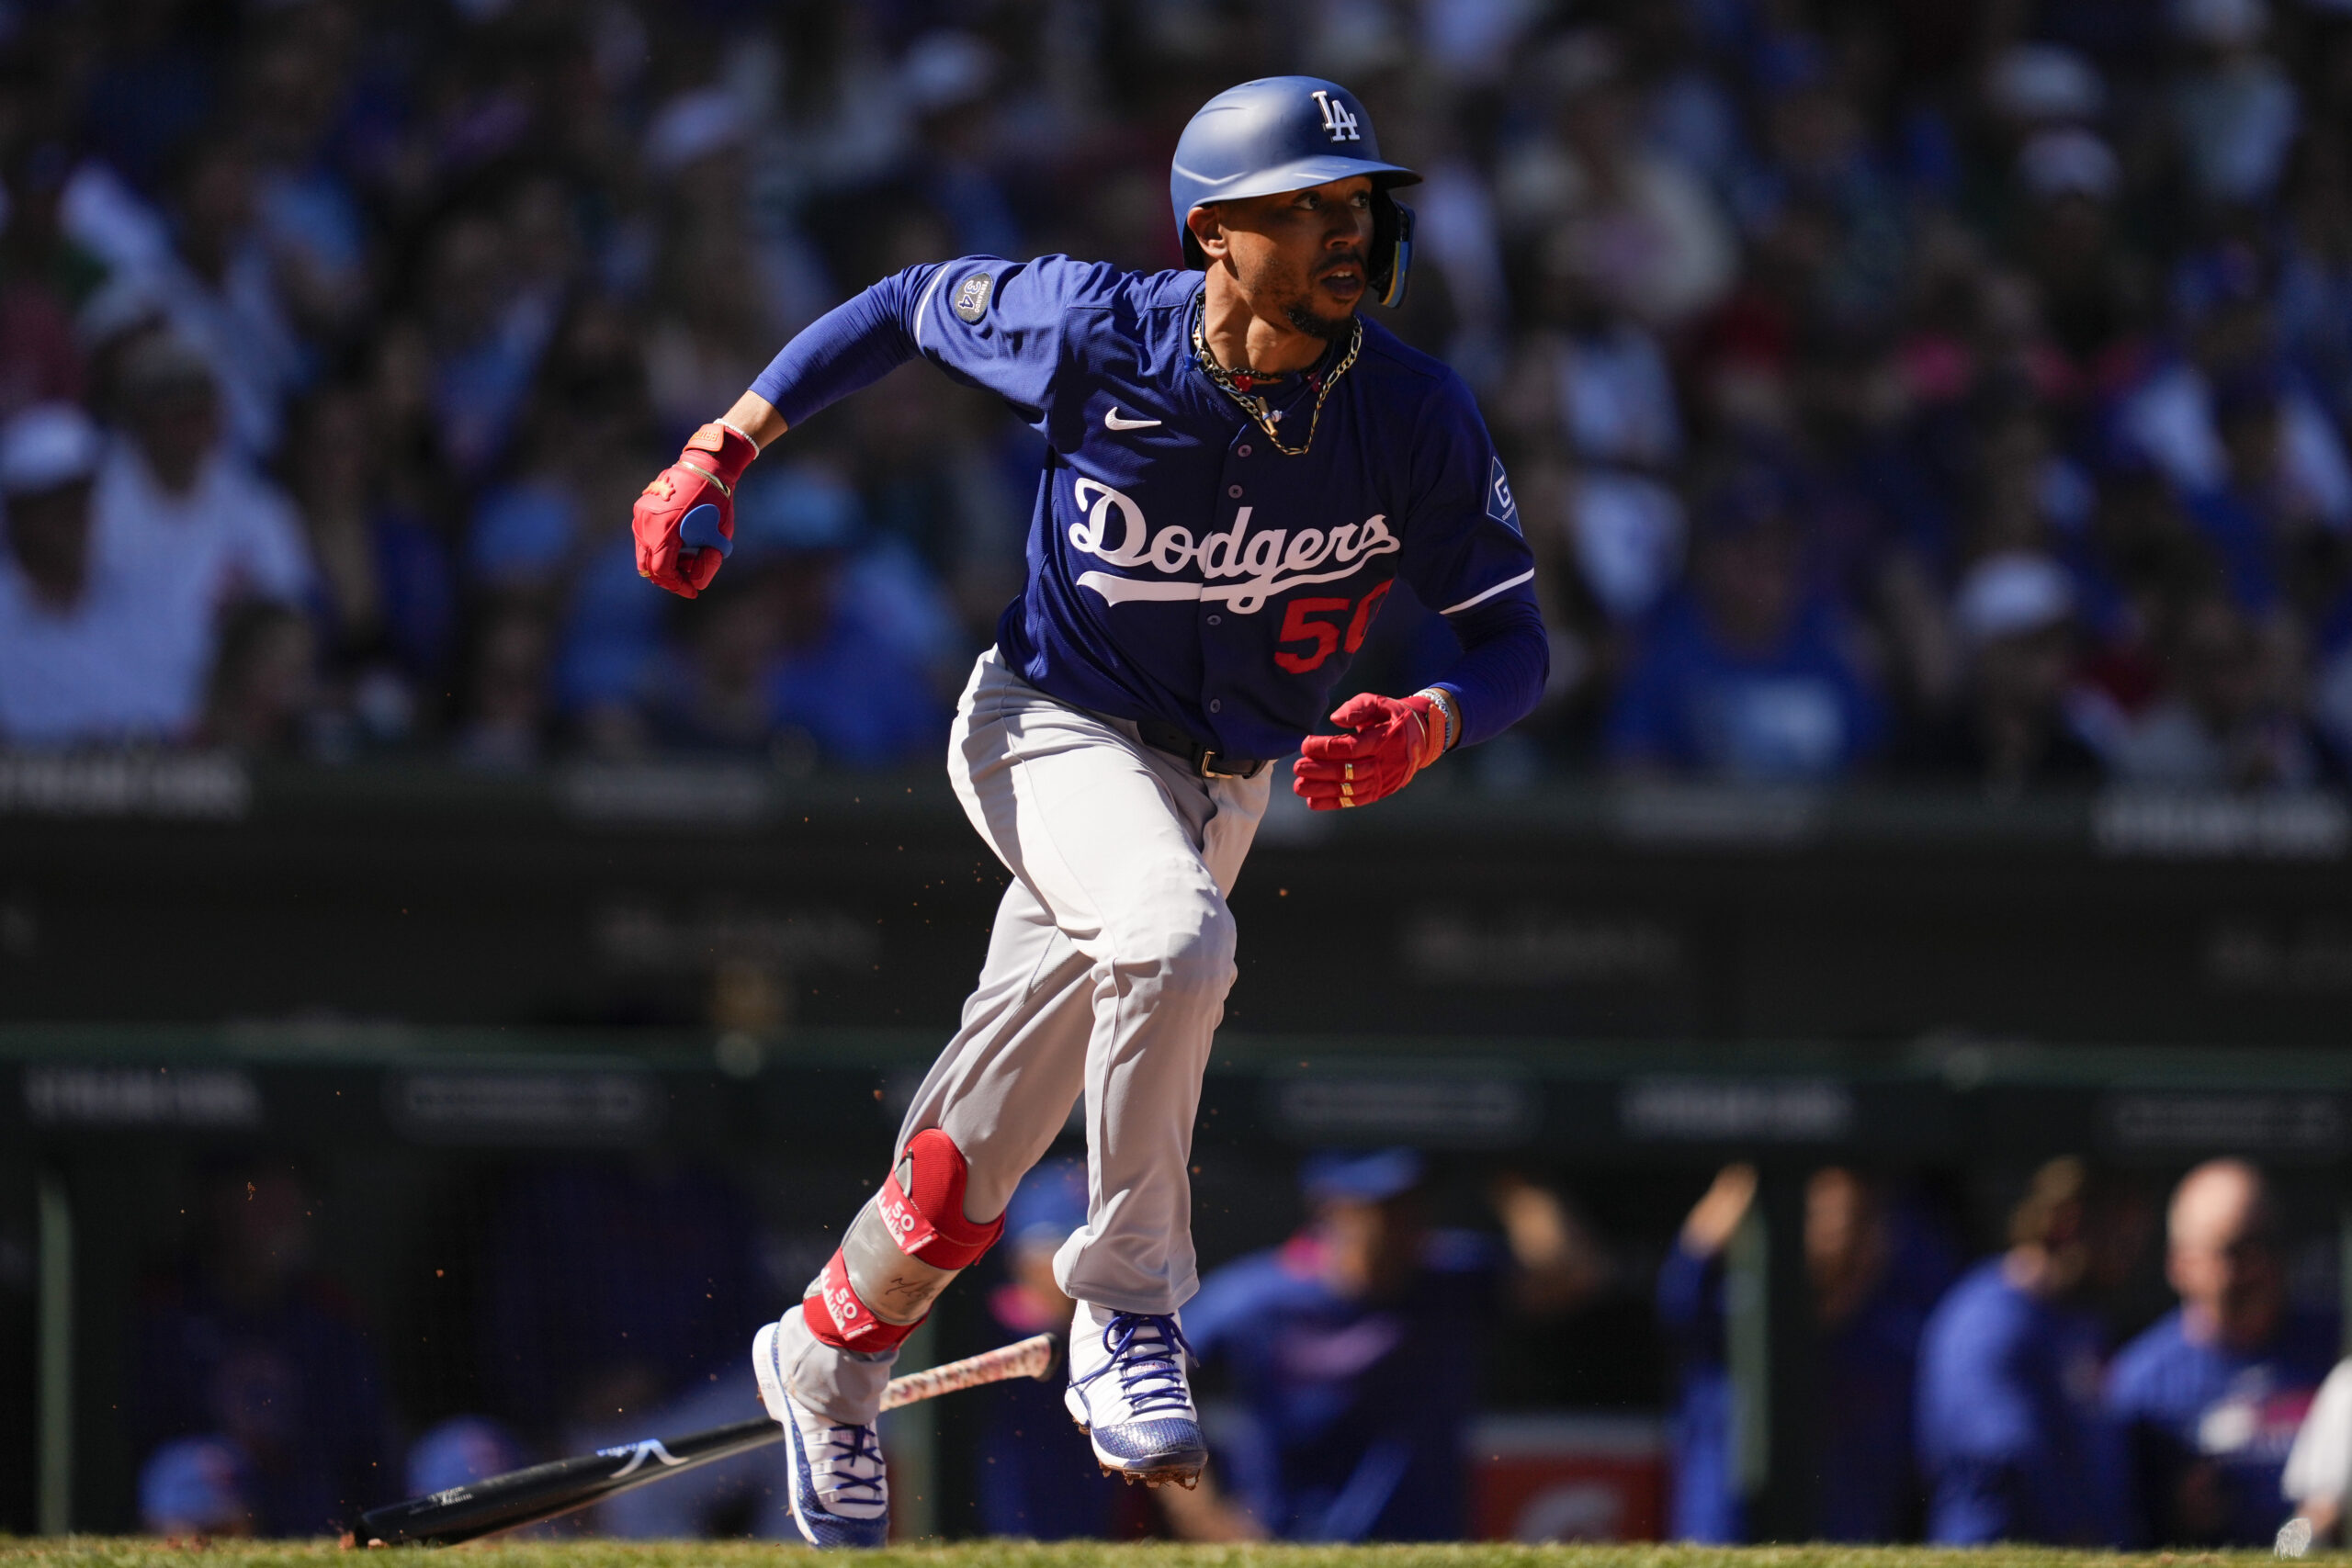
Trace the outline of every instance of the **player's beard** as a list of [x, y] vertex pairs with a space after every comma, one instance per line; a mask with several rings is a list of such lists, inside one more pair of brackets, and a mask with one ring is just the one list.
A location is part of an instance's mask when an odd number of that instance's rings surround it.
[[1353, 266], [1359, 277], [1368, 278], [1365, 261], [1361, 253], [1323, 257], [1283, 309], [1283, 317], [1295, 330], [1332, 344], [1343, 341], [1351, 333], [1358, 300], [1348, 301], [1338, 315], [1328, 315], [1317, 309], [1317, 293], [1322, 276], [1340, 265]]
[[1335, 318], [1326, 317], [1315, 311], [1305, 301], [1295, 301], [1285, 309], [1285, 318], [1295, 330], [1330, 343], [1336, 343], [1346, 337], [1351, 330], [1354, 313], [1352, 303], [1344, 314]]

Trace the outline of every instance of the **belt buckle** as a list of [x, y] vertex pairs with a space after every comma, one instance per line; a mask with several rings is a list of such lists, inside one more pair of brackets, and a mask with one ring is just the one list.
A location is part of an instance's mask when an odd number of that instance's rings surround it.
[[1248, 771], [1229, 770], [1219, 766], [1219, 753], [1211, 749], [1202, 748], [1199, 754], [1199, 770], [1203, 778], [1221, 778], [1248, 779], [1254, 776], [1259, 764], [1254, 761]]

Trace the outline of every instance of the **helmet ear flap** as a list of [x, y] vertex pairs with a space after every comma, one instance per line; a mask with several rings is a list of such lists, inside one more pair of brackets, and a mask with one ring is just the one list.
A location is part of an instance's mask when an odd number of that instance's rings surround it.
[[1373, 206], [1374, 231], [1367, 268], [1371, 296], [1381, 305], [1391, 308], [1400, 306], [1405, 299], [1415, 222], [1413, 210], [1400, 204], [1385, 187], [1374, 189]]

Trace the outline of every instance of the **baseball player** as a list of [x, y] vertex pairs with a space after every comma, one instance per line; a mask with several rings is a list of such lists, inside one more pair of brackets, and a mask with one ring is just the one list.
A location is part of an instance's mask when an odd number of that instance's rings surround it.
[[[950, 734], [949, 775], [970, 820], [1012, 874], [960, 1026], [909, 1108], [890, 1174], [800, 1303], [754, 1341], [763, 1399], [787, 1431], [792, 1510], [814, 1544], [879, 1546], [888, 1533], [887, 1491], [875, 1423], [894, 1354], [948, 1282], [999, 1239], [1007, 1200], [1084, 1096], [1089, 1217], [1056, 1255], [1056, 1279], [1077, 1304], [1065, 1404], [1104, 1470], [1152, 1483], [1196, 1482], [1206, 1454], [1188, 1386], [1179, 1309], [1196, 1289], [1187, 1164], [1202, 1077], [1235, 969], [1230, 892], [1268, 800], [1270, 760], [1300, 750], [1291, 788], [1317, 810], [1367, 805], [1400, 788], [1450, 749], [1499, 733], [1540, 695], [1549, 657], [1510, 486], [1469, 392], [1451, 371], [1358, 315], [1360, 303], [1402, 298], [1413, 219], [1391, 193], [1419, 176], [1380, 158], [1370, 118], [1351, 93], [1327, 80], [1279, 76], [1234, 87], [1205, 105], [1182, 135], [1170, 183], [1186, 269], [1143, 276], [1055, 255], [1022, 263], [977, 256], [909, 269], [874, 285], [795, 337], [724, 418], [702, 428], [634, 506], [639, 570], [658, 585], [690, 598], [709, 583], [731, 547], [731, 490], [763, 446], [912, 356], [1000, 395], [1048, 443], [1026, 549], [1028, 578], [966, 688]], [[1403, 698], [1360, 694], [1330, 716], [1340, 734], [1308, 735], [1396, 577], [1447, 617], [1464, 651], [1444, 681]]]

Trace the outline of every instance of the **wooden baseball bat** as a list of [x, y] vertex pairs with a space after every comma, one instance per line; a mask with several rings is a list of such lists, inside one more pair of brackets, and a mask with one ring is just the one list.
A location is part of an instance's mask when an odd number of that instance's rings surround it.
[[[779, 1441], [785, 1434], [781, 1424], [764, 1416], [677, 1437], [644, 1439], [512, 1472], [366, 1511], [343, 1540], [345, 1546], [451, 1545], [550, 1519], [666, 1476]], [[1025, 1375], [1042, 1380], [1051, 1373], [1057, 1359], [1057, 1337], [1042, 1334], [996, 1349], [891, 1380], [884, 1390], [883, 1409], [889, 1410], [974, 1386]]]

